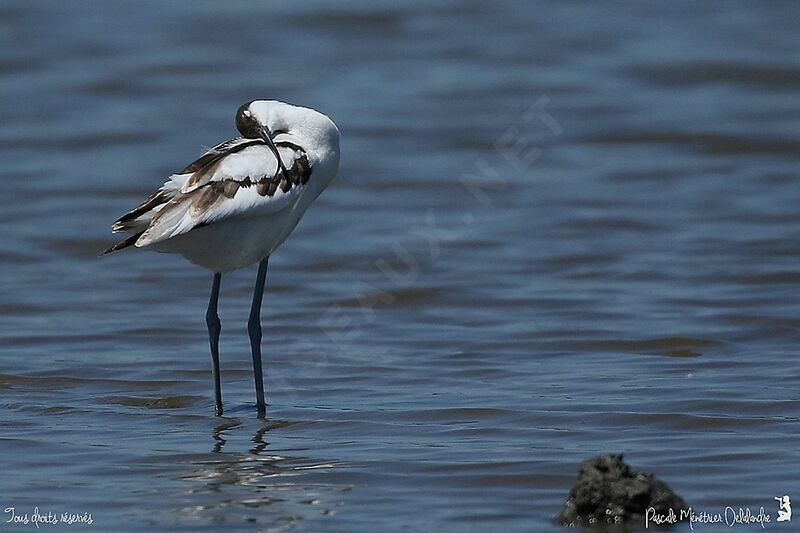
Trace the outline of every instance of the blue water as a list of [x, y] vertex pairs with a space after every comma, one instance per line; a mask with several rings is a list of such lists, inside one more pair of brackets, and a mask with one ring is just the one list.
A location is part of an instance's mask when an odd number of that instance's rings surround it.
[[[271, 4], [262, 2], [71, 2], [6, 0], [0, 7], [0, 223], [0, 458], [0, 510], [91, 513], [94, 524], [68, 530], [123, 531], [312, 530], [339, 531], [558, 531], [550, 520], [560, 510], [583, 458], [620, 451], [634, 467], [657, 473], [699, 511], [719, 512], [729, 505], [776, 514], [778, 494], [799, 497], [800, 183], [798, 4], [791, 2], [409, 2]], [[263, 312], [267, 419], [256, 417], [246, 322], [255, 269], [222, 278], [222, 371], [226, 416], [215, 418], [204, 315], [212, 275], [176, 257], [140, 252], [96, 257], [112, 241], [109, 224], [208, 147], [234, 135], [234, 111], [254, 98], [278, 99], [316, 108], [333, 117], [343, 134], [341, 172], [271, 261]], [[30, 531], [33, 525], [9, 524], [2, 514], [0, 530]]]

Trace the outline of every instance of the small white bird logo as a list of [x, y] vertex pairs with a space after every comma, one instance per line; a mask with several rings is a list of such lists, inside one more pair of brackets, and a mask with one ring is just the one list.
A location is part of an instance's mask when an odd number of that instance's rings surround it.
[[778, 513], [777, 522], [787, 522], [791, 521], [792, 513], [790, 497], [787, 495], [780, 497], [775, 497], [774, 499], [779, 502], [779, 508]]

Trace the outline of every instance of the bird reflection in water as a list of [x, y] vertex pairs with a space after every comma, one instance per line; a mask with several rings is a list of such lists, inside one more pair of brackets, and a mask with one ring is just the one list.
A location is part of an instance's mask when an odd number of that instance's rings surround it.
[[[241, 449], [240, 435], [251, 421], [232, 418], [216, 425], [212, 432], [213, 445], [211, 451], [194, 457], [189, 461], [192, 471], [179, 477], [183, 480], [195, 482], [189, 490], [192, 501], [201, 503], [180, 509], [181, 513], [213, 520], [229, 521], [241, 519], [250, 522], [278, 521], [282, 524], [334, 514], [339, 498], [331, 497], [331, 492], [345, 492], [351, 490], [351, 485], [332, 485], [325, 480], [326, 472], [337, 464], [314, 461], [306, 457], [292, 457], [268, 453], [270, 443], [267, 439], [270, 431], [290, 426], [292, 422], [277, 420], [262, 420], [250, 439], [246, 453], [231, 450], [232, 446]], [[239, 512], [230, 514], [232, 508]]]
[[[254, 443], [254, 447], [250, 449], [250, 453], [255, 456], [259, 456], [267, 447], [269, 443], [264, 440], [264, 437], [268, 431], [291, 425], [291, 422], [285, 421], [266, 421], [264, 418], [264, 423], [256, 432], [250, 441]], [[213, 453], [221, 453], [224, 446], [227, 441], [222, 435], [227, 431], [240, 427], [242, 424], [239, 419], [231, 419], [216, 426], [212, 434], [214, 441]]]

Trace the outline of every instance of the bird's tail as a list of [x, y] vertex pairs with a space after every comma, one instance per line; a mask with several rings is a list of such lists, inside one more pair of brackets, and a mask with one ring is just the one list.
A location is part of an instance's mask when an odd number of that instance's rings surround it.
[[111, 246], [98, 255], [102, 256], [116, 251], [121, 250], [130, 246], [134, 245], [139, 238], [145, 231], [141, 231], [141, 232], [134, 234], [122, 241], [116, 243]]

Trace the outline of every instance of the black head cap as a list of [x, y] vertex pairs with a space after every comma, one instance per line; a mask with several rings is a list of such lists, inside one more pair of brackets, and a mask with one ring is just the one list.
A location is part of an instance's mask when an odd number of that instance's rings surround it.
[[260, 128], [257, 121], [250, 111], [248, 106], [253, 102], [248, 102], [239, 107], [236, 114], [236, 126], [241, 135], [246, 138], [260, 138]]

